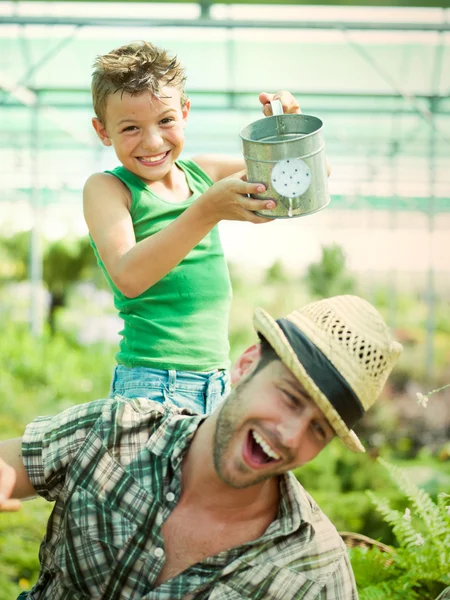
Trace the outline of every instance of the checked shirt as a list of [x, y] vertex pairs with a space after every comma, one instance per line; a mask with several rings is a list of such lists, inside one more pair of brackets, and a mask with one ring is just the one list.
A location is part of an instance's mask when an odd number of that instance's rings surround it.
[[261, 538], [203, 560], [155, 588], [154, 584], [165, 560], [164, 545], [161, 528], [180, 498], [182, 458], [204, 416], [193, 416], [172, 406], [141, 399], [126, 401], [116, 398], [75, 406], [54, 417], [39, 417], [27, 426], [23, 441], [23, 460], [31, 482], [39, 494], [55, 504], [40, 551], [41, 570], [36, 584], [31, 591], [21, 596], [30, 600], [71, 600], [89, 598], [100, 600], [279, 600], [357, 600], [357, 594], [345, 547], [335, 529], [290, 472], [280, 478], [281, 500], [277, 517]]

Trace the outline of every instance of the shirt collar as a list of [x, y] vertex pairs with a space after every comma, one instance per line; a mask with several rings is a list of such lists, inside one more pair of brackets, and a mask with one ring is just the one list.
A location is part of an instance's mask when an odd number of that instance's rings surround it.
[[164, 457], [170, 457], [172, 466], [175, 471], [180, 468], [180, 464], [183, 457], [189, 446], [192, 439], [201, 423], [207, 418], [207, 415], [198, 415], [193, 413], [187, 409], [180, 409], [167, 403], [165, 404], [166, 411], [161, 424], [149, 438], [146, 445], [147, 449], [154, 455]]

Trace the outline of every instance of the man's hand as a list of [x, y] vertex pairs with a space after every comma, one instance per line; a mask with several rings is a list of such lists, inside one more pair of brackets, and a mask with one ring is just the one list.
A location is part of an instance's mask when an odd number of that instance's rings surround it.
[[16, 511], [20, 509], [21, 505], [20, 499], [30, 498], [36, 495], [36, 491], [30, 481], [22, 459], [22, 442], [21, 438], [16, 438], [0, 442], [0, 512], [12, 511]]
[[290, 92], [286, 91], [280, 91], [275, 94], [271, 94], [264, 92], [259, 95], [259, 100], [263, 106], [263, 112], [265, 116], [272, 116], [272, 109], [270, 103], [273, 100], [280, 100], [283, 108], [283, 113], [288, 114], [300, 114], [301, 110], [299, 104], [295, 98]]
[[21, 502], [16, 499], [11, 499], [11, 495], [16, 483], [16, 472], [14, 468], [9, 465], [3, 460], [0, 457], [0, 512], [9, 512], [18, 511], [21, 506]]

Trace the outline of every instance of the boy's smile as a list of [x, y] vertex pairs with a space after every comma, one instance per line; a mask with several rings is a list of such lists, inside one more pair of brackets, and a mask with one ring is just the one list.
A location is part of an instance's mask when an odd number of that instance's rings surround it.
[[104, 145], [114, 147], [117, 156], [123, 166], [149, 184], [159, 180], [171, 187], [174, 165], [184, 146], [184, 129], [189, 111], [189, 101], [182, 109], [179, 89], [164, 86], [161, 91], [161, 97], [157, 98], [148, 91], [135, 95], [117, 92], [108, 97], [106, 111], [106, 123], [102, 124], [98, 119], [93, 119], [94, 128]]

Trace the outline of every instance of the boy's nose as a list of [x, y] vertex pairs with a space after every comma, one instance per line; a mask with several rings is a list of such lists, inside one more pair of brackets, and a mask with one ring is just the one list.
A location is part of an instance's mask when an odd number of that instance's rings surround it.
[[154, 152], [158, 150], [161, 146], [163, 142], [161, 135], [157, 131], [153, 130], [147, 130], [142, 141], [142, 145], [143, 149], [150, 150], [148, 151]]

